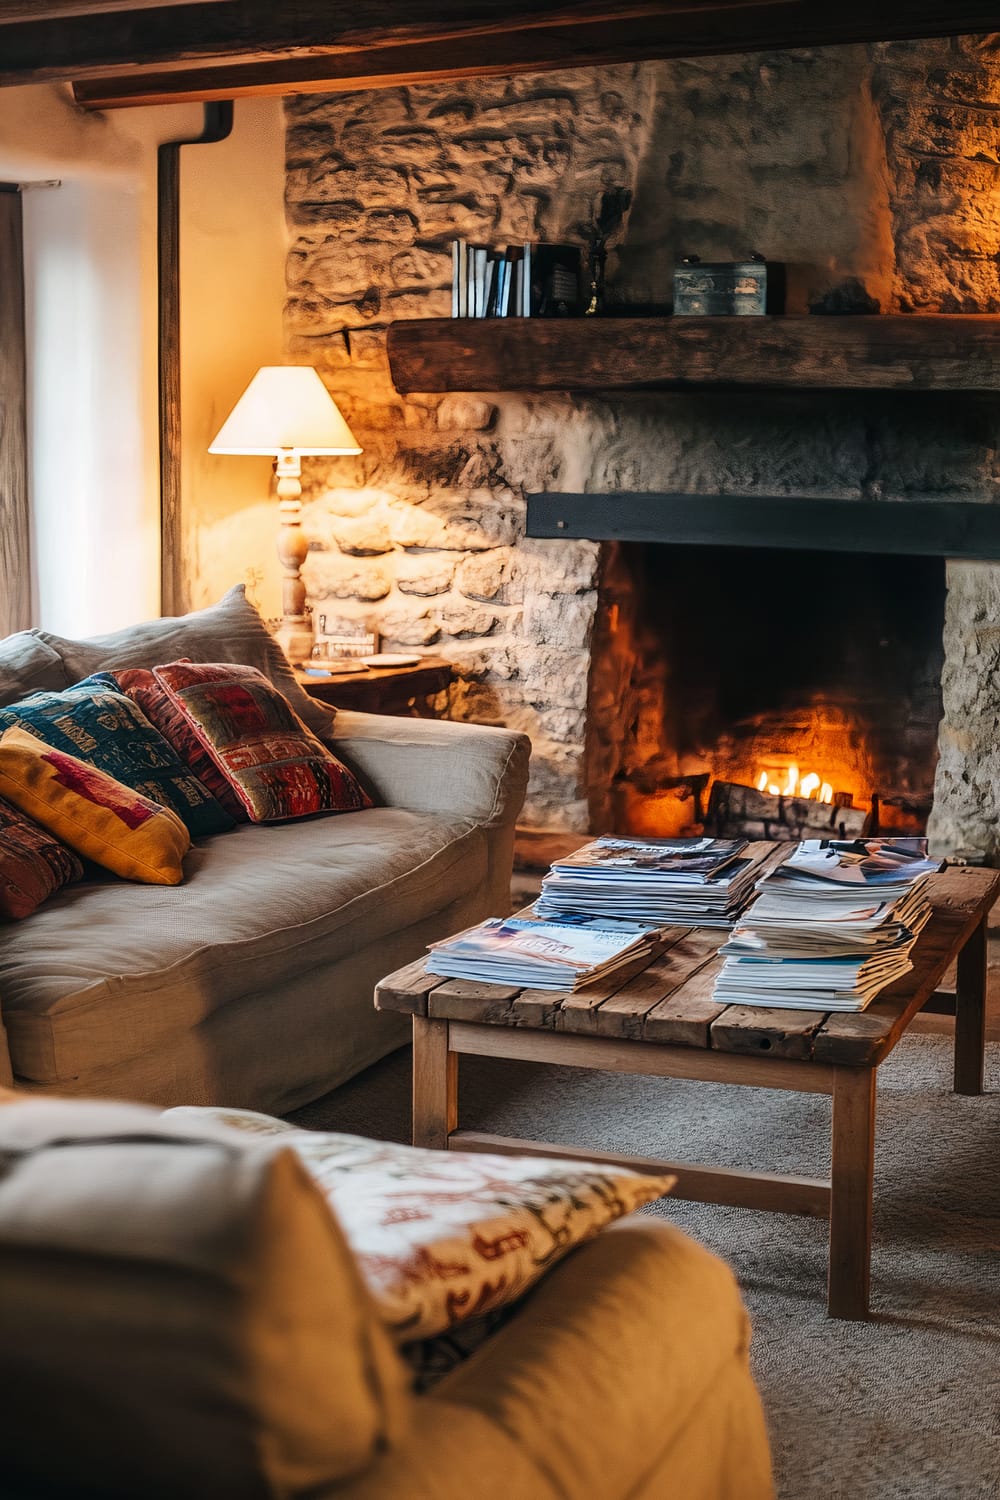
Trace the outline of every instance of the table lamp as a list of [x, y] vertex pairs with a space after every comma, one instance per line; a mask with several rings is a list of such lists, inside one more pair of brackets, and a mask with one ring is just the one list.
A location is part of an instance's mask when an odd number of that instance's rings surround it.
[[301, 459], [302, 455], [352, 456], [363, 451], [314, 368], [301, 366], [267, 366], [259, 368], [208, 449], [213, 454], [274, 456], [281, 521], [277, 550], [284, 572], [282, 583], [282, 623], [274, 635], [288, 657], [308, 657], [312, 647], [312, 633], [300, 569], [308, 553], [308, 543], [301, 529]]

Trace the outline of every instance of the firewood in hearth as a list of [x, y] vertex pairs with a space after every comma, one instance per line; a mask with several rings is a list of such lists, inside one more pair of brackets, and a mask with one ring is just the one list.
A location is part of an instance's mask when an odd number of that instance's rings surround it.
[[717, 781], [712, 785], [705, 831], [716, 837], [740, 836], [775, 841], [796, 841], [807, 838], [838, 837], [858, 837], [868, 831], [869, 815], [863, 810], [844, 805], [821, 803], [815, 800], [760, 792], [756, 788], [735, 783]]

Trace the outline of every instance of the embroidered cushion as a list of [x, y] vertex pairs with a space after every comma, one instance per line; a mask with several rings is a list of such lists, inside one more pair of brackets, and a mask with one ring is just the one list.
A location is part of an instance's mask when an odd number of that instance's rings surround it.
[[191, 842], [186, 826], [173, 811], [136, 792], [86, 762], [51, 747], [26, 730], [11, 727], [0, 736], [0, 794], [73, 849], [124, 878], [154, 884], [177, 885], [183, 878], [181, 861]]
[[180, 816], [194, 837], [220, 832], [232, 827], [232, 822], [204, 785], [183, 765], [174, 749], [147, 719], [139, 707], [108, 677], [96, 675], [59, 692], [40, 692], [0, 710], [0, 730], [15, 726], [25, 729], [47, 744], [81, 760]]
[[99, 678], [106, 678], [135, 703], [150, 722], [174, 749], [180, 759], [207, 789], [234, 822], [248, 822], [248, 815], [241, 801], [195, 731], [189, 719], [156, 679], [152, 670], [141, 668], [123, 668], [100, 674]]
[[0, 798], [0, 918], [21, 919], [29, 915], [45, 900], [64, 885], [82, 878], [83, 868], [77, 856], [12, 804]]
[[154, 668], [155, 677], [182, 711], [241, 800], [252, 822], [267, 822], [325, 812], [349, 811], [370, 807], [373, 803], [352, 773], [315, 738], [265, 676], [252, 667], [226, 664], [200, 664], [181, 661]]
[[321, 1187], [345, 1232], [384, 1319], [401, 1342], [430, 1337], [516, 1301], [558, 1260], [615, 1220], [669, 1192], [675, 1178], [643, 1174], [625, 1168], [565, 1160], [423, 1150], [348, 1135], [304, 1130], [268, 1116], [236, 1109], [183, 1107], [166, 1112], [196, 1119], [208, 1115], [222, 1123], [259, 1134], [282, 1136]]

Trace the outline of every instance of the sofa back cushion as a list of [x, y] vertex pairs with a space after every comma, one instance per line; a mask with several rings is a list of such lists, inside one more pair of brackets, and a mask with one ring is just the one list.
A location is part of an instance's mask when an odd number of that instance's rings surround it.
[[4, 1493], [45, 1495], [50, 1500], [174, 1500], [185, 1495], [224, 1500], [290, 1499], [364, 1470], [396, 1432], [406, 1410], [401, 1367], [378, 1324], [336, 1222], [293, 1152], [183, 1121], [170, 1122], [139, 1106], [39, 1100], [0, 1107], [0, 1381]]
[[0, 639], [0, 706], [12, 703], [38, 690], [58, 690], [68, 685], [70, 681], [60, 654], [35, 631], [25, 631]]
[[47, 745], [83, 760], [131, 789], [173, 811], [182, 820], [193, 838], [229, 830], [233, 822], [210, 792], [182, 762], [173, 747], [149, 721], [139, 706], [106, 674], [98, 674], [60, 692], [40, 692], [0, 710], [0, 733], [11, 726], [25, 729]]
[[288, 662], [266, 628], [262, 618], [246, 598], [242, 584], [229, 591], [218, 604], [183, 616], [151, 620], [108, 635], [77, 641], [38, 631], [38, 638], [60, 657], [70, 684], [94, 673], [125, 667], [153, 667], [185, 657], [201, 662], [225, 662], [249, 665], [259, 669], [289, 701], [297, 714], [319, 737], [331, 734], [335, 713], [309, 697], [300, 686]]

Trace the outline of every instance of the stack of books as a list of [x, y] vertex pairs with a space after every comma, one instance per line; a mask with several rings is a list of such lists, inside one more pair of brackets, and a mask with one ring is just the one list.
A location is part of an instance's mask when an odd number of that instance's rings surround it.
[[657, 931], [632, 924], [589, 920], [554, 922], [517, 918], [492, 918], [448, 940], [432, 944], [426, 966], [429, 973], [444, 977], [538, 989], [569, 992], [607, 976], [627, 964], [648, 958], [656, 948]]
[[581, 251], [574, 246], [525, 243], [499, 250], [455, 240], [452, 244], [452, 317], [534, 317], [573, 316], [581, 311]]
[[932, 912], [926, 896], [927, 879], [941, 864], [927, 857], [926, 839], [865, 839], [853, 841], [811, 840], [801, 843], [791, 857], [759, 882], [759, 895], [720, 952], [726, 957], [714, 989], [714, 998], [726, 1004], [852, 1012], [863, 1010], [881, 990], [912, 969], [910, 951]]
[[665, 925], [676, 924], [729, 928], [753, 895], [757, 861], [741, 857], [747, 841], [704, 838], [682, 839], [643, 839], [626, 836], [604, 836], [554, 864], [543, 882], [535, 910], [539, 916], [557, 919], [567, 912]]

